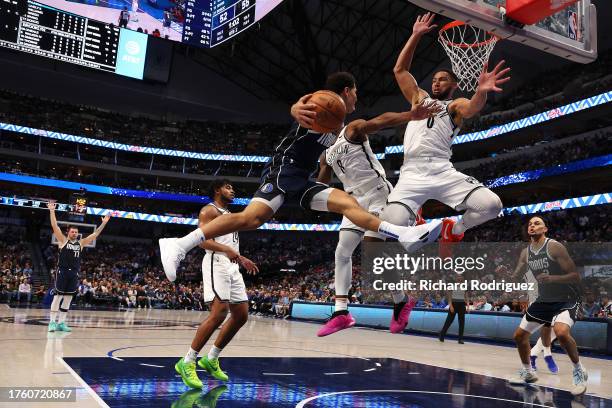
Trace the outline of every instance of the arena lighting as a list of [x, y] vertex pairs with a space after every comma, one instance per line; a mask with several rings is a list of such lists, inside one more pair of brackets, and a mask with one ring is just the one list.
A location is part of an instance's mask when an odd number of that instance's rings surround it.
[[[4, 181], [52, 187], [78, 191], [85, 188], [90, 192], [115, 196], [137, 198], [198, 203], [204, 205], [211, 201], [209, 197], [178, 193], [146, 191], [120, 188], [46, 178], [41, 177], [8, 173], [0, 173], [0, 181]], [[495, 188], [507, 185], [527, 182], [549, 177], [612, 165], [612, 154], [572, 162], [554, 166], [512, 174], [485, 181], [484, 185], [490, 188]], [[235, 198], [232, 204], [244, 206], [249, 204], [251, 198]]]
[[[530, 214], [608, 204], [612, 204], [612, 192], [593, 195], [561, 199], [550, 201], [504, 208], [500, 213], [501, 216], [517, 213], [525, 215]], [[87, 207], [87, 215], [103, 216], [110, 213], [112, 217], [143, 221], [194, 226], [198, 224], [198, 219], [192, 218], [142, 213], [93, 207]], [[307, 224], [285, 223], [264, 223], [259, 230], [284, 231], [336, 232], [340, 231], [340, 224]], [[46, 210], [46, 200], [0, 196], [0, 205], [3, 205]], [[62, 212], [70, 211], [70, 204], [57, 203], [57, 211]], [[450, 218], [459, 218], [455, 216]]]
[[[264, 163], [270, 159], [266, 156], [243, 155], [212, 153], [202, 153], [123, 144], [80, 136], [10, 124], [0, 122], [0, 130], [4, 130], [48, 138], [130, 152], [182, 157], [187, 159]], [[485, 130], [456, 136], [453, 140], [453, 144], [459, 144], [488, 139], [531, 126], [604, 104], [612, 102], [612, 90], [604, 93], [524, 118]], [[384, 153], [377, 153], [376, 156], [379, 160], [384, 159], [387, 154], [403, 154], [403, 145], [386, 146]]]

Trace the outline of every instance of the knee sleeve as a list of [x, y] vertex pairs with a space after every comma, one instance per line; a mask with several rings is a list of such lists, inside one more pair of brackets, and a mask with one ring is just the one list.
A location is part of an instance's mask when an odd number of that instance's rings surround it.
[[486, 188], [479, 188], [469, 195], [469, 196], [465, 202], [465, 208], [469, 211], [474, 211], [484, 215], [489, 215], [493, 218], [499, 214], [503, 207], [501, 200], [498, 195]]
[[61, 300], [61, 304], [59, 307], [60, 311], [66, 312], [69, 310], [73, 296], [71, 295], [63, 295]]
[[322, 183], [318, 183], [306, 191], [303, 195], [300, 200], [300, 206], [305, 209], [309, 208], [316, 211], [328, 212], [328, 200], [330, 195], [333, 190], [334, 189]]
[[63, 297], [63, 295], [60, 295], [56, 294], [53, 299], [50, 310], [53, 312], [55, 312], [59, 311], [61, 301]]
[[479, 188], [471, 193], [462, 206], [467, 210], [462, 218], [463, 223], [465, 224], [466, 228], [471, 228], [497, 217], [501, 211], [503, 207], [501, 200], [497, 195], [487, 188]]
[[383, 210], [380, 216], [380, 220], [386, 221], [392, 224], [403, 226], [411, 226], [415, 224], [416, 220], [416, 216], [413, 210], [404, 204], [397, 202], [389, 202]]
[[351, 284], [352, 274], [352, 255], [354, 251], [361, 242], [362, 234], [351, 230], [341, 230], [339, 234], [339, 239], [335, 253], [335, 291], [336, 295], [348, 295]]

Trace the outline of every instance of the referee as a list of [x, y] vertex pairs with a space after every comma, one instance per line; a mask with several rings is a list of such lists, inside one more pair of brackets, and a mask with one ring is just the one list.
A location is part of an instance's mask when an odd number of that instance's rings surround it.
[[[458, 315], [459, 327], [459, 333], [458, 344], [464, 344], [463, 338], [465, 323], [466, 304], [469, 304], [468, 296], [466, 291], [459, 289], [447, 292], [447, 299], [449, 306], [449, 311], [443, 327], [439, 335], [439, 341], [443, 343], [447, 332], [453, 322], [456, 314]], [[457, 275], [457, 283], [462, 283], [465, 278], [461, 275]]]

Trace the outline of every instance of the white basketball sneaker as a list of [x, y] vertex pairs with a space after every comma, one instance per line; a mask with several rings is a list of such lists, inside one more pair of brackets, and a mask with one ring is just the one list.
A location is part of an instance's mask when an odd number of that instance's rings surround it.
[[406, 251], [411, 252], [415, 251], [427, 244], [435, 241], [440, 235], [443, 224], [442, 220], [434, 220], [430, 222], [420, 225], [409, 227], [401, 227], [402, 229], [398, 237], [400, 244], [404, 247]]
[[163, 238], [159, 240], [160, 255], [164, 271], [168, 279], [173, 283], [176, 279], [176, 271], [180, 263], [185, 257], [185, 251], [177, 245], [178, 238]]
[[521, 368], [518, 373], [518, 376], [513, 377], [508, 380], [510, 384], [517, 385], [526, 385], [537, 381], [538, 378], [533, 370], [529, 369]]
[[570, 391], [572, 395], [577, 396], [585, 393], [587, 388], [588, 374], [585, 368], [574, 368], [573, 375], [573, 386]]

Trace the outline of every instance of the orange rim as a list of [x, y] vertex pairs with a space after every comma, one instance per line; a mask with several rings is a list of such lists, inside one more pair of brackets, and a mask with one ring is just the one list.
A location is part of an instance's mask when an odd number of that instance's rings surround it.
[[490, 32], [486, 32], [490, 37], [490, 38], [480, 42], [471, 44], [465, 43], [455, 43], [443, 37], [442, 33], [452, 28], [461, 26], [467, 23], [457, 20], [455, 20], [443, 26], [439, 31], [439, 36], [442, 41], [449, 45], [454, 47], [467, 48], [474, 48], [481, 47], [490, 43], [494, 41], [497, 41], [501, 38]]

